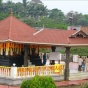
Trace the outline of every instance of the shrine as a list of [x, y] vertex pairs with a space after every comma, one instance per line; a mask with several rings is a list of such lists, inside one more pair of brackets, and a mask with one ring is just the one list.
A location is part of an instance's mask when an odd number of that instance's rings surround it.
[[[68, 64], [69, 66], [70, 49], [71, 47], [88, 46], [88, 34], [81, 30], [68, 30], [52, 29], [42, 28], [42, 29], [38, 31], [35, 29], [24, 23], [13, 16], [12, 12], [11, 12], [9, 17], [5, 18], [4, 20], [0, 21], [0, 65], [3, 66], [12, 66], [13, 62], [14, 64], [15, 62], [16, 66], [20, 66], [25, 65], [23, 66], [27, 66], [29, 65], [27, 63], [29, 58], [31, 62], [37, 66], [41, 66], [42, 65], [41, 60], [39, 57], [39, 47], [50, 47], [52, 50], [52, 52], [55, 52], [56, 47], [62, 47], [66, 48], [66, 61], [65, 72], [67, 75], [69, 71]], [[53, 65], [54, 64], [54, 60], [51, 60], [50, 63], [51, 64]], [[68, 76], [66, 76], [66, 79], [68, 79]]]

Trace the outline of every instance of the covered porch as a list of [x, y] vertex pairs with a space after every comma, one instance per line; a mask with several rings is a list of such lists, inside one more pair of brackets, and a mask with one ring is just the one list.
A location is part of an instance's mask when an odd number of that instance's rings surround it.
[[[46, 28], [44, 28], [38, 31], [31, 27], [25, 24], [13, 16], [12, 12], [10, 15], [10, 16], [0, 22], [0, 47], [1, 59], [0, 64], [3, 65], [2, 61], [3, 63], [4, 61], [4, 65], [11, 66], [12, 66], [13, 63], [17, 63], [15, 64], [19, 66], [25, 65], [23, 66], [26, 67], [28, 66], [28, 60], [30, 55], [30, 60], [32, 60], [36, 57], [33, 56], [37, 55], [36, 58], [38, 58], [34, 60], [38, 60], [36, 61], [41, 62], [39, 58], [39, 46], [50, 46], [52, 50], [52, 52], [55, 52], [56, 47], [63, 47], [67, 50], [65, 51], [66, 55], [65, 65], [64, 74], [64, 80], [69, 80], [69, 67], [70, 53], [70, 49], [71, 47], [88, 46], [88, 35], [84, 32], [81, 30], [65, 30], [55, 29], [51, 30]], [[55, 64], [54, 62], [56, 61], [52, 60], [50, 63], [53, 65]], [[27, 70], [24, 70], [25, 72], [29, 71], [28, 68], [24, 68], [27, 69]], [[38, 66], [39, 66], [43, 65], [39, 63]], [[14, 71], [18, 73], [19, 73], [18, 70]], [[18, 69], [17, 67], [13, 67], [17, 69]], [[3, 32], [4, 34], [4, 35], [2, 34]], [[46, 68], [47, 67], [43, 68], [46, 69]], [[35, 53], [37, 52], [37, 54]], [[5, 72], [7, 72], [6, 70]], [[35, 51], [36, 49], [36, 52]]]

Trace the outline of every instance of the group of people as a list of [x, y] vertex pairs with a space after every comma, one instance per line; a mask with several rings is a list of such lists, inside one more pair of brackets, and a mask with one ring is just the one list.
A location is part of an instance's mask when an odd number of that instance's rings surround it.
[[78, 58], [78, 71], [85, 71], [86, 67], [86, 59], [82, 59], [80, 55]]

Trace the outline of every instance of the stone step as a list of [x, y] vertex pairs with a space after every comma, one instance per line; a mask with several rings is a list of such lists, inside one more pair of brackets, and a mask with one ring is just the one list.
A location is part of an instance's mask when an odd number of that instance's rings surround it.
[[87, 75], [88, 73], [88, 72], [80, 72], [76, 73], [72, 73], [70, 74], [71, 76], [74, 75]]
[[75, 80], [84, 79], [88, 78], [88, 72], [82, 72], [80, 73], [70, 74], [69, 80]]

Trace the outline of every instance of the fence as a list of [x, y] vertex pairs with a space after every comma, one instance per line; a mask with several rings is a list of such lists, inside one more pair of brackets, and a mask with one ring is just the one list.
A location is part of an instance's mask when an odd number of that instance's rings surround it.
[[64, 75], [64, 73], [65, 65], [63, 64], [56, 64], [56, 65], [42, 66], [36, 66], [22, 67], [17, 67], [13, 66], [11, 67], [7, 67], [1, 66], [0, 69], [0, 77], [11, 77], [15, 78], [22, 77], [32, 77], [36, 75], [42, 75], [40, 76], [49, 75], [58, 75], [56, 74], [60, 75]]

